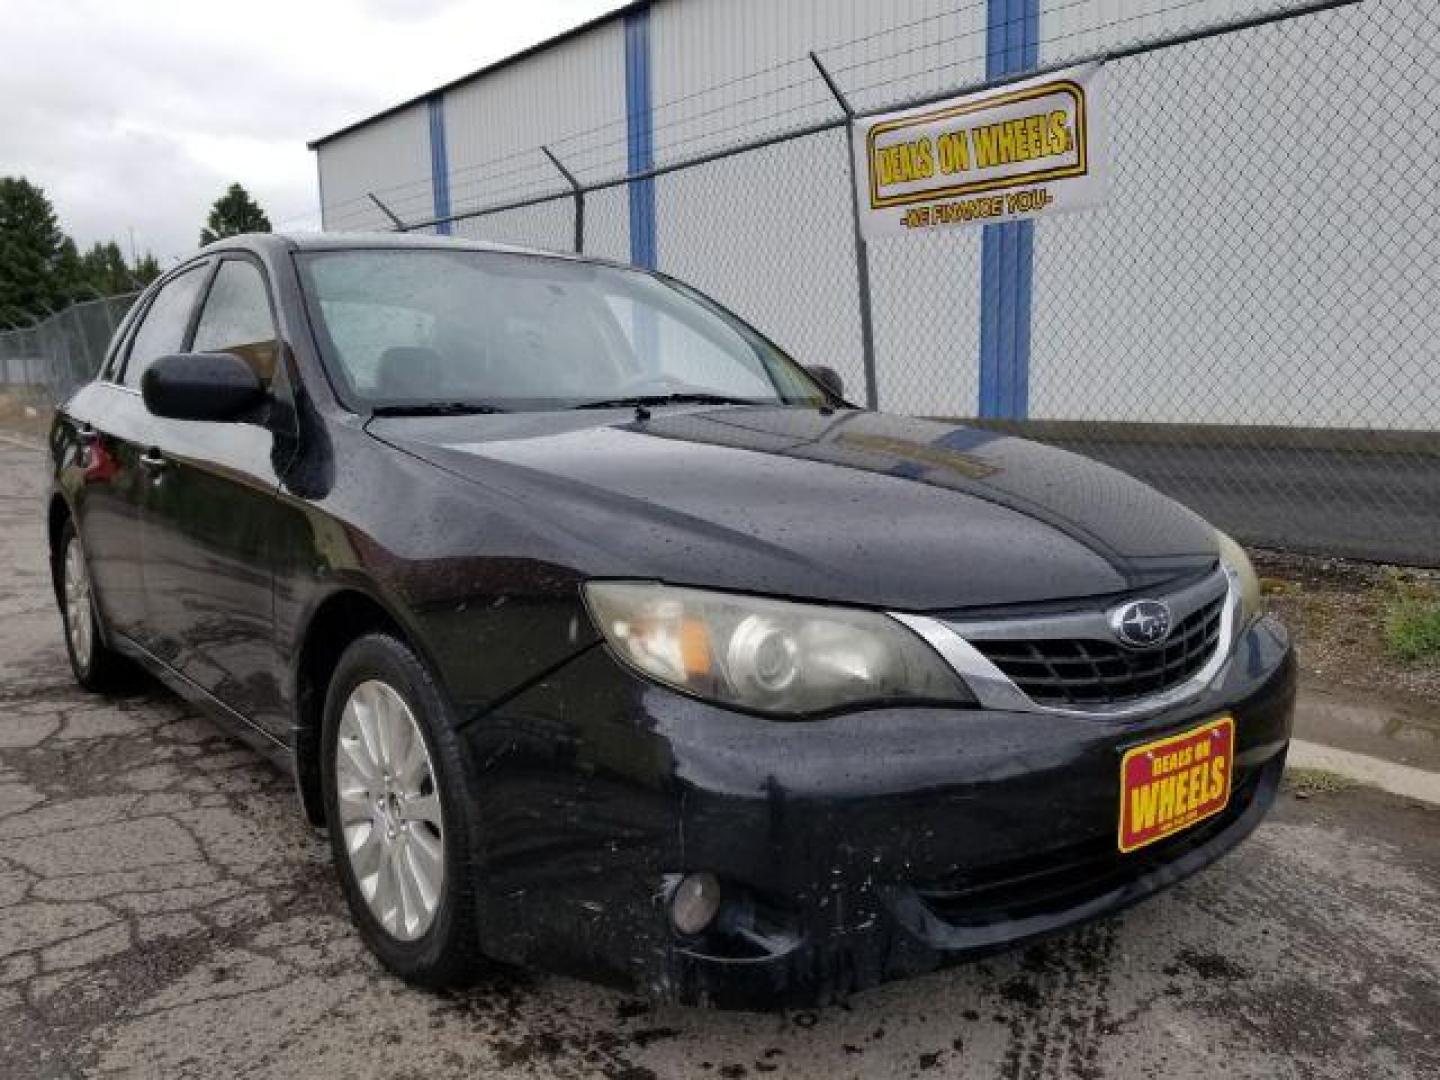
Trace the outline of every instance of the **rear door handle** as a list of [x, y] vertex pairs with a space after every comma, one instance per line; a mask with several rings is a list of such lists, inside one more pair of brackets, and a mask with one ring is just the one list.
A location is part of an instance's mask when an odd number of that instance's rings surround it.
[[150, 448], [139, 459], [140, 464], [149, 472], [159, 472], [168, 466], [167, 460], [158, 449]]

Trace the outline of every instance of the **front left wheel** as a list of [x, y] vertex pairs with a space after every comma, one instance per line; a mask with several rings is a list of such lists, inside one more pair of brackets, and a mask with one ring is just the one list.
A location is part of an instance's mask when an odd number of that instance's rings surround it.
[[334, 860], [351, 913], [367, 945], [391, 971], [410, 982], [430, 986], [454, 986], [470, 982], [479, 970], [471, 838], [471, 800], [465, 796], [466, 773], [446, 701], [424, 665], [408, 646], [389, 634], [377, 633], [358, 638], [343, 654], [332, 677], [324, 713], [322, 781]]

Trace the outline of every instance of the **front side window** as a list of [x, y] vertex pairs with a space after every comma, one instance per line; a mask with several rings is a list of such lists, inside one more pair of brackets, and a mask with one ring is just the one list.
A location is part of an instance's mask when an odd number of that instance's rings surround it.
[[312, 252], [300, 256], [302, 283], [333, 375], [361, 405], [469, 404], [516, 410], [564, 408], [624, 398], [694, 394], [765, 403], [821, 404], [824, 395], [806, 373], [747, 326], [699, 296], [642, 272], [542, 256], [463, 250], [389, 249]]
[[159, 357], [179, 352], [183, 347], [185, 335], [198, 293], [204, 282], [203, 266], [195, 266], [174, 277], [162, 286], [145, 313], [132, 339], [122, 382], [127, 387], [138, 388], [144, 371]]
[[272, 382], [279, 356], [279, 347], [265, 283], [259, 268], [247, 260], [228, 259], [221, 263], [203, 307], [191, 349], [197, 352], [224, 352], [237, 356], [253, 369], [267, 389]]
[[108, 347], [100, 378], [108, 382], [119, 382], [125, 360], [139, 320], [138, 299], [125, 314]]

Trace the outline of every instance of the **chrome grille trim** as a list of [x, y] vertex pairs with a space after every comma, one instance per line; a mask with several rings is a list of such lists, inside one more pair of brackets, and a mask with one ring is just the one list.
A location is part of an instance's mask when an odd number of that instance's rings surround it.
[[1122, 703], [1148, 697], [1182, 684], [1203, 666], [1218, 644], [1223, 593], [1178, 622], [1163, 642], [1145, 648], [1131, 647], [1112, 631], [1112, 640], [1076, 637], [991, 640], [964, 635], [1030, 697], [1042, 704], [1083, 707], [1100, 703]]
[[[997, 641], [1035, 639], [1092, 639], [1115, 643], [1116, 638], [1108, 620], [1109, 613], [1120, 601], [1114, 601], [1100, 610], [1041, 616], [986, 620], [944, 620], [958, 633], [970, 640]], [[1227, 575], [1222, 569], [1218, 569], [1198, 582], [1173, 593], [1146, 597], [1164, 601], [1171, 609], [1172, 623], [1176, 625], [1227, 591]]]
[[1213, 653], [1193, 676], [1169, 690], [1123, 702], [1076, 705], [1058, 705], [1036, 702], [966, 638], [988, 641], [1046, 638], [1087, 638], [1114, 642], [1104, 611], [999, 620], [949, 622], [929, 616], [890, 612], [891, 616], [924, 638], [966, 682], [983, 708], [1007, 711], [1114, 718], [1146, 714], [1192, 699], [1216, 680], [1228, 662], [1236, 634], [1241, 600], [1240, 585], [1228, 568], [1221, 568], [1198, 584], [1163, 597], [1180, 620], [1224, 594], [1218, 638]]

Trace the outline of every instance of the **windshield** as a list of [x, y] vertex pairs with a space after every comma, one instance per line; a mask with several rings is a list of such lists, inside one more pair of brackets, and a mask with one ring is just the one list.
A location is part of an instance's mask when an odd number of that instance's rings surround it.
[[332, 374], [360, 406], [535, 410], [686, 399], [824, 405], [825, 394], [807, 373], [748, 327], [691, 290], [644, 273], [614, 267], [525, 254], [413, 248], [308, 252], [299, 257], [304, 289]]

